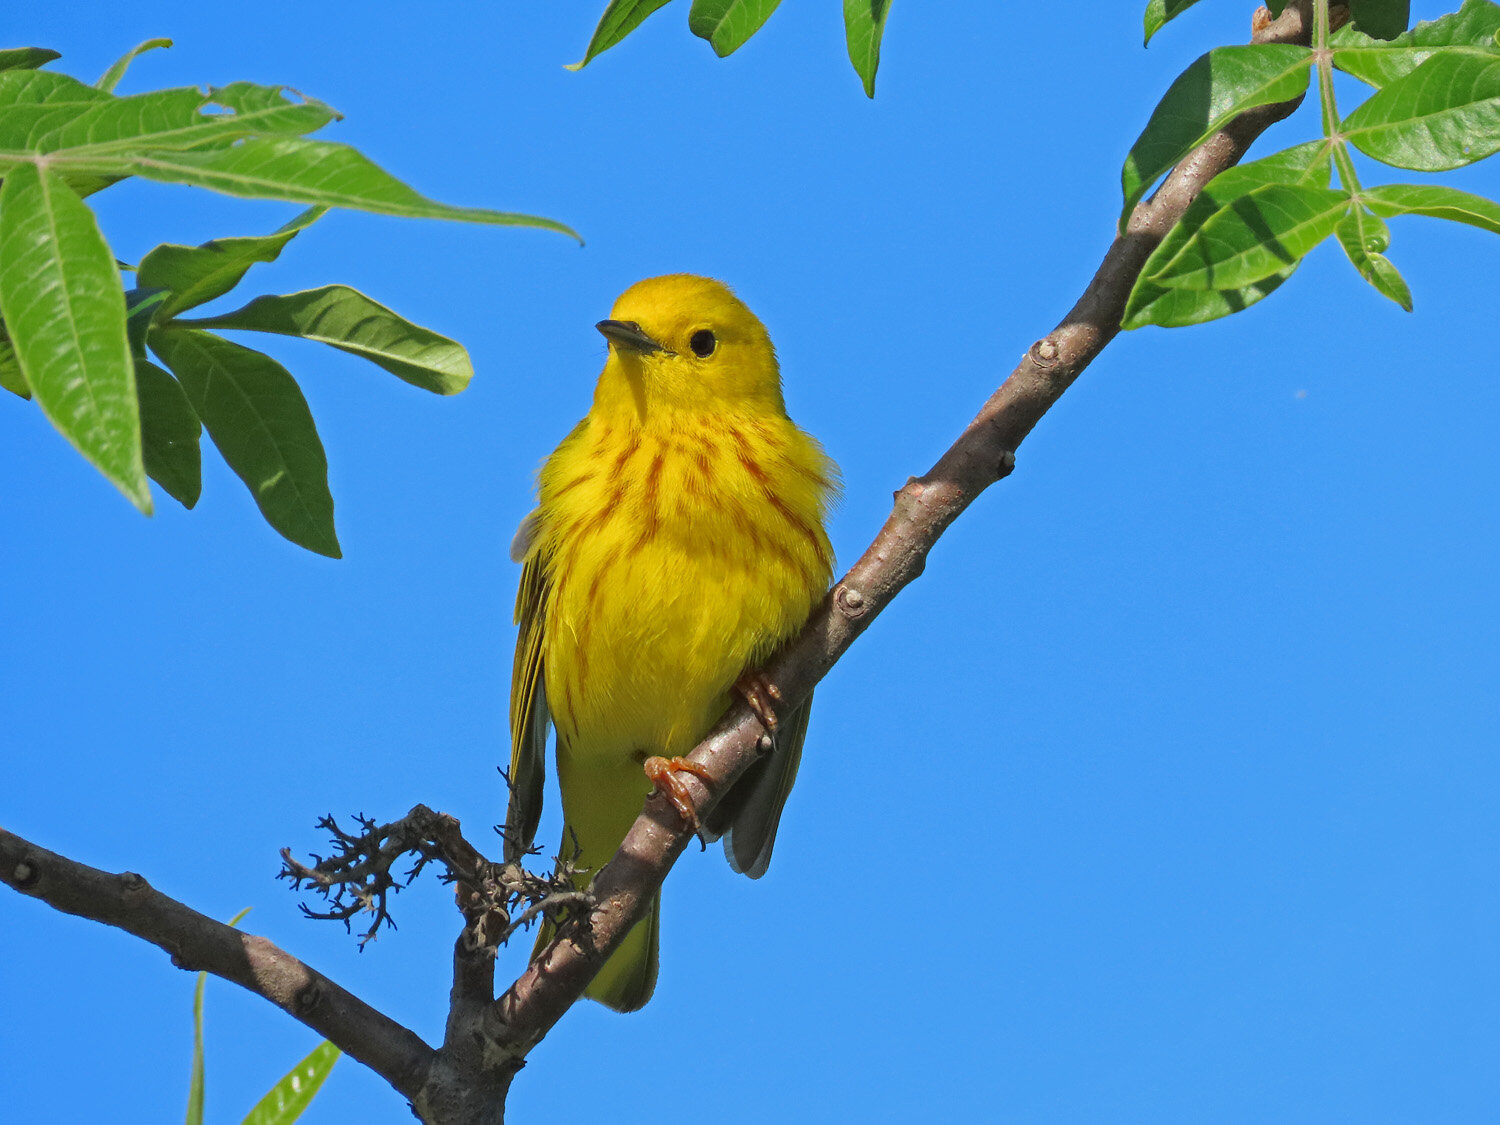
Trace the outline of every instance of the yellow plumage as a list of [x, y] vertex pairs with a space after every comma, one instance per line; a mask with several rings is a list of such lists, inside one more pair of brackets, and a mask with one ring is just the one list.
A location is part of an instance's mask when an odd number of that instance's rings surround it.
[[[584, 866], [596, 871], [611, 858], [653, 786], [642, 769], [646, 757], [685, 755], [728, 708], [736, 679], [757, 666], [800, 627], [831, 581], [833, 557], [822, 523], [836, 487], [836, 468], [817, 442], [786, 417], [774, 349], [760, 320], [721, 283], [688, 274], [642, 280], [623, 294], [600, 329], [611, 343], [590, 411], [547, 461], [539, 476], [539, 506], [523, 524], [513, 551], [526, 562], [517, 603], [518, 638], [511, 706], [513, 783], [509, 821], [513, 849], [529, 846], [539, 818], [547, 719], [555, 725], [567, 851], [575, 834]], [[727, 832], [725, 850], [735, 868], [756, 876], [765, 870], [785, 794], [794, 779], [806, 722], [806, 705], [783, 722], [774, 754], [737, 785], [707, 829]], [[659, 901], [602, 969], [586, 994], [622, 1011], [637, 1008], [648, 999], [655, 981]]]

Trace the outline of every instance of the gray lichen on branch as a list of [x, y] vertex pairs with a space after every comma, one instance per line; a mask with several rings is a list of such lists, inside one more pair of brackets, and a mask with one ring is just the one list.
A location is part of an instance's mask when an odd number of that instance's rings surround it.
[[[290, 880], [294, 890], [308, 889], [328, 902], [326, 911], [299, 904], [304, 914], [312, 919], [341, 921], [349, 931], [356, 916], [369, 913], [371, 921], [358, 939], [361, 950], [383, 926], [396, 927], [387, 898], [412, 882], [430, 862], [440, 866], [442, 882], [456, 884], [458, 904], [466, 920], [464, 935], [469, 949], [491, 955], [514, 934], [544, 915], [559, 923], [593, 905], [589, 893], [577, 890], [575, 878], [580, 872], [571, 858], [557, 857], [550, 875], [533, 872], [518, 861], [495, 863], [486, 858], [463, 835], [458, 820], [419, 804], [397, 821], [383, 825], [356, 813], [359, 832], [344, 832], [331, 814], [320, 818], [317, 826], [329, 832], [334, 851], [328, 858], [314, 854], [312, 865], [293, 858], [290, 847], [281, 849], [283, 868], [277, 877]], [[403, 876], [393, 869], [408, 855], [414, 863]]]

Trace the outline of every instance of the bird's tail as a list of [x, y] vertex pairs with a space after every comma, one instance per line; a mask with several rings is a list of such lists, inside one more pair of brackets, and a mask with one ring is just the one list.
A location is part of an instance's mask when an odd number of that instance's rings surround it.
[[[653, 994], [658, 972], [658, 950], [660, 911], [660, 894], [653, 899], [648, 915], [637, 923], [606, 961], [584, 992], [584, 996], [617, 1011], [630, 1012], [643, 1007]], [[552, 940], [554, 931], [549, 923], [541, 928], [533, 956]]]

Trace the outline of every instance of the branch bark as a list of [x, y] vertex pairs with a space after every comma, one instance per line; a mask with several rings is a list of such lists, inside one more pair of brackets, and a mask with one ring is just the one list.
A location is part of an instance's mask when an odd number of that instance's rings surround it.
[[62, 911], [118, 927], [165, 950], [178, 968], [213, 973], [267, 999], [385, 1078], [399, 1092], [413, 1100], [425, 1084], [436, 1053], [421, 1038], [267, 940], [220, 923], [153, 889], [143, 877], [131, 872], [111, 874], [58, 855], [0, 827], [0, 882]]
[[[1258, 108], [1238, 117], [1181, 162], [1150, 199], [1137, 206], [1082, 296], [1054, 329], [1031, 346], [1025, 357], [926, 476], [912, 479], [896, 493], [893, 511], [877, 537], [814, 613], [796, 640], [766, 667], [767, 677], [781, 689], [780, 715], [799, 704], [899, 591], [922, 573], [928, 553], [939, 537], [983, 490], [1010, 473], [1019, 444], [1088, 365], [1117, 334], [1127, 299], [1146, 258], [1213, 177], [1239, 161], [1263, 130], [1295, 111], [1301, 99]], [[494, 1005], [489, 1033], [497, 1035], [496, 1054], [515, 1066], [579, 997], [599, 965], [645, 911], [666, 874], [693, 836], [662, 796], [651, 797], [616, 854], [593, 881], [596, 904], [586, 928], [562, 931]], [[756, 759], [763, 730], [747, 705], [736, 706], [688, 757], [708, 770], [711, 785], [683, 772], [700, 817]], [[1264, 7], [1255, 13], [1253, 42], [1308, 44], [1312, 19], [1308, 0], [1298, 0], [1273, 21]]]

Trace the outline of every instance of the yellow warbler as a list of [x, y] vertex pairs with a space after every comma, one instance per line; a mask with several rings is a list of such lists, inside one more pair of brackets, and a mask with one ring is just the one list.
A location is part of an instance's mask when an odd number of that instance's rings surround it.
[[[539, 504], [518, 530], [511, 556], [524, 564], [515, 612], [519, 628], [511, 695], [512, 785], [508, 823], [511, 854], [530, 846], [540, 817], [547, 721], [555, 727], [566, 855], [577, 841], [582, 865], [595, 872], [612, 857], [655, 784], [689, 815], [673, 771], [692, 767], [674, 759], [692, 749], [726, 710], [736, 687], [764, 712], [764, 682], [745, 677], [801, 626], [830, 583], [834, 558], [822, 523], [837, 486], [837, 466], [786, 414], [774, 349], [762, 323], [723, 283], [681, 273], [641, 281], [623, 293], [599, 328], [609, 349], [589, 412], [548, 459], [538, 477]], [[781, 722], [773, 750], [739, 782], [701, 829], [710, 837], [721, 832], [731, 866], [755, 878], [766, 870], [784, 802], [796, 775], [807, 720], [807, 703]], [[620, 1011], [635, 1010], [649, 999], [656, 980], [660, 897], [595, 977], [586, 995]]]

